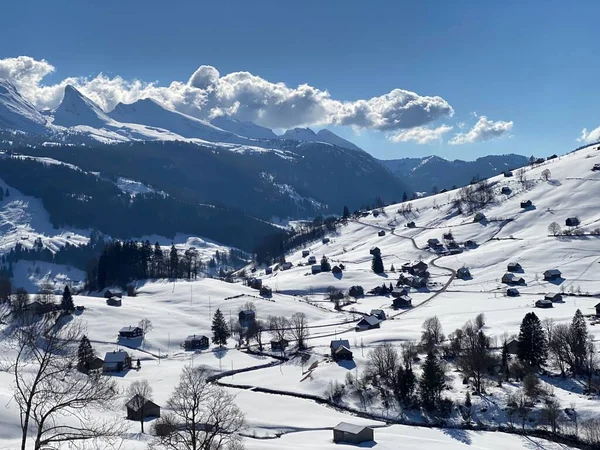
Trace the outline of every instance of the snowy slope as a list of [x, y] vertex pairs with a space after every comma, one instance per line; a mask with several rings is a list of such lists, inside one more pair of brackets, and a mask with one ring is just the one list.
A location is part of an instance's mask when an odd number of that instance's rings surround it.
[[238, 135], [254, 139], [276, 139], [277, 136], [271, 129], [260, 126], [252, 122], [246, 121], [241, 121], [231, 117], [224, 116], [213, 118], [210, 123], [215, 126], [222, 129]]
[[239, 136], [235, 134], [221, 129], [216, 126], [201, 120], [164, 107], [154, 100], [147, 98], [128, 104], [120, 103], [107, 115], [116, 121], [123, 123], [132, 123], [139, 124], [151, 127], [163, 128], [186, 138], [195, 138], [211, 142], [219, 142], [241, 144], [253, 144], [252, 140]]
[[45, 117], [20, 95], [14, 85], [8, 81], [0, 78], [0, 129], [8, 129], [17, 130], [29, 133], [38, 134], [44, 133], [46, 130], [45, 126], [47, 121]]
[[356, 150], [361, 150], [358, 146], [338, 136], [332, 132], [326, 129], [323, 129], [316, 133], [310, 128], [295, 128], [286, 131], [283, 135], [279, 136], [284, 139], [288, 139], [306, 142], [323, 142], [345, 148]]

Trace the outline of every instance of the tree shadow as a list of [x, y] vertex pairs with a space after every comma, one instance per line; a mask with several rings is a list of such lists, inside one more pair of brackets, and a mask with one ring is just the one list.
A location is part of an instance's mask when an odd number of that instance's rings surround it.
[[460, 442], [467, 445], [472, 445], [472, 439], [469, 430], [461, 429], [442, 429], [443, 433]]
[[213, 353], [217, 359], [223, 359], [227, 354], [229, 350], [227, 347], [218, 347], [213, 350]]
[[556, 279], [547, 280], [549, 284], [550, 283], [553, 284], [557, 286], [561, 285], [562, 283], [566, 281], [566, 279], [561, 277]]
[[550, 179], [547, 181], [549, 185], [555, 186], [561, 186], [562, 184], [559, 180], [555, 179]]
[[341, 280], [343, 277], [343, 273], [341, 272], [339, 273], [335, 273], [333, 274], [336, 279]]

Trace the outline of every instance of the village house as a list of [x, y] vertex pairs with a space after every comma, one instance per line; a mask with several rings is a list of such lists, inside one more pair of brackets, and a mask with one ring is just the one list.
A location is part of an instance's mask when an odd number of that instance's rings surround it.
[[120, 350], [106, 353], [104, 359], [104, 363], [102, 369], [104, 373], [111, 372], [120, 372], [131, 368], [131, 358], [127, 352]]
[[553, 302], [549, 300], [543, 299], [539, 300], [538, 299], [535, 303], [535, 306], [538, 308], [552, 308], [553, 306]]
[[412, 298], [408, 295], [401, 295], [403, 296], [395, 297], [393, 300], [392, 306], [394, 309], [407, 308], [412, 306]]
[[272, 297], [272, 290], [271, 288], [267, 286], [263, 286], [260, 290], [260, 295], [263, 297]]
[[592, 171], [600, 171], [600, 163], [596, 163], [596, 165], [595, 163], [592, 169]]
[[415, 222], [413, 221], [409, 222], [405, 225], [409, 228], [415, 228], [416, 226]]
[[544, 275], [544, 279], [548, 281], [561, 279], [562, 275], [559, 269], [550, 269], [550, 270], [546, 270], [543, 275]]
[[357, 324], [355, 327], [355, 331], [363, 331], [372, 329], [376, 328], [380, 328], [381, 320], [374, 316], [369, 315], [363, 317]]
[[344, 422], [340, 422], [333, 430], [333, 441], [337, 443], [341, 442], [353, 444], [360, 444], [374, 441], [374, 432], [373, 428], [360, 425], [356, 425]]
[[341, 274], [342, 272], [342, 270], [340, 266], [336, 265], [332, 267], [331, 272], [334, 274]]
[[503, 173], [504, 177], [512, 177], [513, 175], [514, 174], [510, 171], [506, 171], [504, 172]]
[[479, 212], [475, 214], [473, 221], [476, 222], [481, 222], [486, 220], [486, 218], [484, 214], [480, 212]]
[[112, 297], [107, 299], [106, 300], [106, 304], [109, 306], [115, 306], [119, 307], [122, 306], [122, 299], [119, 297]]
[[293, 266], [293, 264], [292, 263], [288, 261], [289, 262], [284, 262], [281, 266], [281, 270], [288, 270], [292, 268]]
[[545, 299], [554, 302], [561, 302], [563, 301], [563, 297], [562, 294], [558, 293], [549, 293], [545, 295]]
[[283, 352], [288, 345], [289, 345], [289, 341], [287, 339], [283, 338], [281, 339], [274, 339], [270, 341], [271, 351], [277, 352], [275, 351]]
[[520, 285], [525, 284], [525, 282], [524, 278], [516, 276], [514, 273], [505, 273], [502, 278], [502, 283], [508, 284], [511, 285]]
[[353, 360], [353, 355], [350, 349], [350, 345], [348, 340], [332, 340], [330, 344], [331, 356], [335, 361], [346, 360]]
[[127, 417], [128, 420], [133, 420], [140, 421], [150, 417], [160, 417], [160, 406], [138, 394], [136, 394], [126, 403]]
[[380, 248], [375, 246], [370, 249], [370, 254], [373, 255], [380, 255], [381, 253]]
[[506, 295], [510, 297], [516, 297], [520, 295], [518, 289], [514, 288], [508, 288], [506, 291]]
[[138, 327], [135, 327], [130, 326], [126, 327], [123, 327], [123, 328], [119, 330], [119, 338], [122, 339], [132, 339], [136, 338], [141, 337], [143, 336], [143, 332], [142, 328]]
[[256, 315], [255, 311], [251, 310], [244, 310], [239, 312], [238, 316], [239, 320], [239, 322], [242, 328], [248, 328], [252, 323], [256, 321]]
[[27, 309], [35, 314], [39, 315], [43, 315], [53, 311], [57, 308], [57, 304], [50, 302], [43, 302], [36, 300], [27, 305]]
[[394, 288], [391, 293], [392, 297], [397, 298], [401, 297], [402, 296], [408, 295], [409, 291], [407, 288], [403, 288], [398, 286]]
[[402, 272], [411, 273], [409, 274], [416, 275], [423, 275], [427, 272], [428, 266], [427, 264], [422, 261], [418, 261], [420, 262], [413, 263], [409, 262], [402, 265]]
[[503, 186], [501, 190], [501, 193], [505, 195], [507, 195], [511, 194], [512, 191], [511, 191], [510, 187], [506, 186]]
[[469, 268], [465, 267], [462, 267], [458, 269], [457, 274], [457, 278], [465, 280], [466, 279], [471, 278], [471, 276]]
[[306, 257], [309, 256], [310, 252], [310, 250], [303, 250], [302, 253], [302, 257]]
[[376, 317], [382, 321], [387, 319], [386, 315], [384, 311], [380, 309], [373, 309], [370, 311], [370, 315]]
[[273, 273], [273, 268], [271, 267], [266, 267], [265, 272], [266, 275], [269, 275]]
[[509, 354], [514, 355], [516, 355], [518, 352], [518, 340], [513, 338], [514, 339], [512, 339], [506, 343], [506, 346]]
[[533, 205], [531, 200], [525, 200], [527, 201], [522, 201], [520, 204], [521, 208], [525, 209], [526, 208], [531, 208]]
[[248, 282], [248, 286], [254, 289], [259, 290], [261, 289], [262, 285], [262, 279], [258, 278], [251, 278]]
[[106, 289], [104, 292], [104, 296], [106, 299], [116, 297], [121, 299], [123, 294], [121, 290], [113, 288], [109, 289]]
[[381, 237], [385, 236], [386, 234], [385, 230], [381, 230], [378, 232], [378, 236]]
[[205, 349], [209, 347], [209, 337], [202, 335], [189, 335], [184, 341], [183, 346], [185, 350], [192, 350]]
[[311, 271], [313, 275], [321, 273], [322, 271], [321, 265], [317, 264], [315, 264], [311, 266]]
[[313, 255], [308, 258], [308, 264], [316, 264], [317, 261], [316, 256]]
[[522, 267], [519, 263], [513, 262], [512, 262], [508, 264], [507, 269], [510, 272], [520, 272], [522, 271]]
[[469, 248], [473, 248], [477, 246], [476, 241], [472, 240], [468, 240], [464, 242], [464, 246]]
[[330, 242], [330, 238], [326, 237], [322, 239], [322, 243], [324, 244], [328, 244]]
[[442, 245], [441, 244], [438, 238], [431, 238], [426, 242], [428, 242], [428, 246], [431, 248], [436, 248]]
[[575, 227], [580, 225], [580, 220], [576, 217], [570, 217], [566, 219], [565, 224], [567, 226], [571, 227]]

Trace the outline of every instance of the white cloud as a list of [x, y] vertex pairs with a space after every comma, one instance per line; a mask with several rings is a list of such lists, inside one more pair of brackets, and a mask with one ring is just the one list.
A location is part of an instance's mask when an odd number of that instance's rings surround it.
[[414, 142], [418, 144], [430, 144], [436, 142], [440, 142], [442, 139], [444, 134], [452, 130], [453, 126], [443, 125], [436, 128], [422, 127], [416, 127], [411, 129], [399, 131], [388, 138], [394, 142]]
[[577, 139], [579, 142], [588, 143], [596, 142], [600, 141], [600, 126], [590, 131], [589, 132], [587, 128], [584, 128], [581, 133], [581, 136]]
[[465, 133], [458, 133], [448, 142], [452, 145], [459, 145], [463, 144], [487, 141], [507, 135], [513, 129], [513, 122], [489, 120], [486, 116], [479, 116], [479, 119], [472, 129]]
[[54, 67], [45, 60], [39, 61], [29, 57], [23, 57], [0, 59], [0, 77], [10, 79], [25, 97], [41, 109], [56, 107], [61, 102], [65, 85], [70, 83], [109, 112], [120, 102], [131, 103], [139, 99], [150, 97], [173, 109], [201, 118], [211, 118], [225, 113], [242, 120], [250, 120], [267, 127], [283, 129], [301, 126], [320, 125], [346, 125], [358, 129], [371, 129], [391, 132], [425, 126], [439, 119], [451, 117], [455, 111], [443, 98], [437, 96], [423, 96], [407, 90], [397, 89], [378, 97], [353, 101], [341, 101], [332, 98], [329, 92], [305, 84], [294, 87], [272, 82], [247, 72], [235, 72], [221, 76], [217, 69], [211, 66], [200, 66], [187, 82], [173, 81], [167, 86], [160, 86], [156, 83], [136, 80], [125, 80], [118, 76], [112, 78], [101, 74], [91, 78], [69, 77], [53, 85], [42, 85], [43, 78], [54, 71]]

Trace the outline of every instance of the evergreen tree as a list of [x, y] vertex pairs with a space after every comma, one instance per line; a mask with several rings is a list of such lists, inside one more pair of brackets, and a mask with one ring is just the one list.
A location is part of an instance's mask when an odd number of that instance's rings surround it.
[[546, 362], [548, 347], [546, 337], [541, 322], [534, 312], [531, 312], [526, 314], [522, 322], [518, 339], [518, 350], [517, 355], [520, 361], [527, 364], [532, 367], [539, 367]]
[[570, 349], [573, 356], [573, 371], [578, 374], [583, 373], [586, 358], [588, 351], [588, 334], [586, 322], [580, 310], [577, 309], [570, 325]]
[[169, 257], [170, 263], [170, 277], [173, 278], [178, 278], [179, 259], [177, 250], [174, 245], [175, 244], [172, 244]]
[[227, 340], [231, 335], [229, 328], [221, 311], [217, 309], [214, 316], [211, 329], [213, 333], [212, 342], [216, 345], [222, 346], [227, 344]]
[[507, 342], [504, 342], [502, 347], [501, 356], [501, 370], [504, 377], [505, 381], [508, 381], [510, 372], [509, 371], [509, 351], [508, 347]]
[[377, 274], [381, 274], [385, 271], [383, 262], [380, 253], [376, 252], [373, 256], [372, 263], [372, 268], [373, 272]]
[[343, 213], [343, 219], [348, 219], [350, 216], [350, 212], [348, 207], [346, 206], [344, 206]]
[[331, 270], [331, 266], [326, 256], [323, 256], [321, 260], [321, 271], [324, 272], [330, 272]]
[[429, 352], [424, 363], [421, 377], [419, 383], [421, 401], [424, 408], [431, 410], [438, 406], [441, 400], [441, 395], [445, 387], [445, 372], [439, 360], [433, 352]]
[[402, 202], [404, 202], [408, 201], [408, 196], [406, 192], [406, 190], [403, 194]]
[[75, 307], [71, 293], [68, 285], [65, 285], [65, 287], [62, 295], [61, 304], [61, 309], [66, 312], [69, 313], [73, 312], [75, 309]]
[[90, 364], [95, 356], [94, 351], [88, 338], [84, 335], [81, 339], [78, 349], [78, 367], [80, 371], [84, 372], [88, 372], [90, 368]]
[[405, 405], [410, 403], [413, 397], [417, 384], [417, 380], [411, 367], [405, 368], [400, 367], [398, 371], [396, 385], [396, 392], [395, 392], [397, 400]]

